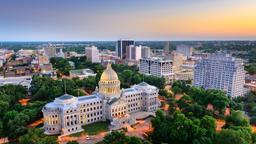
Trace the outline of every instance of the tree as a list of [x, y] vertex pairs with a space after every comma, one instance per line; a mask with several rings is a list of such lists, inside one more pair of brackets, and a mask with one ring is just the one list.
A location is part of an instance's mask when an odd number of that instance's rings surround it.
[[0, 116], [1, 116], [7, 111], [9, 107], [9, 103], [5, 101], [0, 100]]
[[226, 128], [237, 127], [235, 126], [244, 127], [248, 127], [250, 126], [249, 123], [248, 119], [244, 117], [244, 114], [240, 111], [233, 111], [231, 115], [226, 117], [226, 123], [224, 127]]
[[68, 60], [65, 59], [60, 57], [54, 57], [50, 59], [50, 61], [54, 68], [58, 69], [59, 72], [65, 75], [69, 75], [69, 71], [71, 70], [71, 67], [68, 61]]
[[251, 140], [249, 140], [244, 138], [242, 133], [240, 131], [236, 131], [232, 129], [224, 129], [219, 133], [217, 135], [215, 141], [216, 144], [248, 144], [246, 143], [250, 144], [247, 142]]
[[127, 140], [127, 144], [143, 144], [142, 140], [140, 138], [132, 136], [133, 137], [128, 137]]
[[76, 141], [70, 141], [68, 142], [66, 143], [68, 144], [80, 144]]
[[126, 137], [124, 133], [123, 132], [119, 132], [115, 131], [113, 132], [112, 132], [104, 137], [103, 143], [108, 144], [124, 144], [126, 141]]
[[208, 136], [212, 138], [213, 138], [216, 132], [215, 133], [216, 129], [216, 125], [215, 121], [216, 121], [213, 117], [206, 115], [201, 119], [201, 124], [200, 122], [201, 127], [205, 129], [206, 131], [207, 129], [206, 134], [206, 136]]
[[[190, 119], [180, 112], [176, 111], [172, 116], [165, 116], [161, 113], [163, 112], [158, 112], [155, 119], [153, 119], [152, 124], [154, 130], [151, 137], [153, 141], [153, 143], [167, 143], [171, 142], [175, 144], [197, 143], [210, 143], [212, 138], [208, 136], [206, 127], [211, 129], [211, 130], [215, 128], [215, 124], [212, 124], [212, 119], [209, 117], [205, 117], [203, 122], [201, 126], [200, 122], [201, 123], [200, 119], [195, 119], [197, 118]], [[205, 126], [207, 123], [204, 121], [209, 120], [210, 120], [209, 125]]]
[[57, 144], [57, 140], [56, 137], [50, 136], [48, 136], [44, 135], [44, 134], [42, 129], [34, 128], [35, 129], [30, 129], [26, 134], [21, 136], [19, 139], [19, 143], [22, 144]]

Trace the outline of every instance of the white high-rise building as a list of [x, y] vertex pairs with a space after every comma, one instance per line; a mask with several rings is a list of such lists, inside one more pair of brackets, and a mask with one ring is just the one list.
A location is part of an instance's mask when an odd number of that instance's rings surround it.
[[156, 57], [152, 57], [154, 58], [144, 58], [140, 59], [140, 67], [139, 69], [140, 73], [146, 74], [147, 75], [151, 75], [160, 77], [164, 77], [165, 78], [167, 83], [168, 83], [172, 80], [174, 75], [173, 72], [172, 65], [172, 61], [170, 60], [166, 60], [162, 58]]
[[87, 60], [91, 61], [93, 63], [100, 63], [99, 49], [98, 51], [97, 47], [93, 46], [89, 47], [86, 47], [85, 49]]
[[134, 60], [139, 61], [141, 59], [142, 51], [142, 46], [141, 46], [130, 45], [126, 47], [126, 59], [129, 60]]
[[245, 73], [243, 63], [244, 62], [240, 59], [234, 58], [227, 54], [220, 53], [216, 53], [211, 55], [207, 58], [205, 58], [201, 60], [196, 64], [194, 74], [194, 81], [193, 86], [203, 87], [207, 89], [217, 89], [225, 91], [229, 95], [232, 97], [242, 96], [243, 94], [243, 89], [245, 81]]
[[150, 58], [151, 54], [151, 50], [150, 47], [146, 46], [142, 46], [141, 57], [144, 58]]
[[182, 54], [187, 57], [192, 56], [193, 49], [194, 48], [188, 45], [177, 45], [176, 50], [177, 52]]

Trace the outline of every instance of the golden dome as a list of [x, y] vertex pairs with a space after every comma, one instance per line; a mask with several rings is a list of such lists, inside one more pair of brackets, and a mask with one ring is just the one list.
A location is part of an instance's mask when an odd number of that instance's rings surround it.
[[100, 81], [109, 81], [118, 80], [118, 76], [116, 72], [112, 69], [111, 64], [108, 64], [107, 67], [102, 74], [101, 77]]

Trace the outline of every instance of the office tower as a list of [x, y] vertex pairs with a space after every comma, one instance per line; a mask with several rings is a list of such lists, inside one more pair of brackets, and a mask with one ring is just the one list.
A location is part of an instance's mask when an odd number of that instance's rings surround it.
[[148, 75], [158, 76], [159, 77], [163, 77], [165, 78], [167, 83], [171, 82], [173, 78], [174, 74], [173, 75], [172, 65], [172, 61], [170, 60], [166, 60], [162, 58], [156, 57], [152, 57], [154, 58], [144, 58], [140, 59], [140, 65], [139, 69], [140, 73]]
[[165, 41], [164, 50], [164, 55], [169, 55], [169, 41], [167, 41], [166, 43]]
[[121, 39], [117, 41], [116, 50], [117, 56], [122, 59], [126, 59], [126, 47], [128, 47], [130, 45], [135, 45], [135, 44], [134, 40], [122, 39]]
[[216, 53], [211, 55], [207, 58], [205, 58], [201, 60], [196, 64], [194, 74], [194, 81], [193, 86], [203, 87], [207, 89], [217, 89], [225, 91], [229, 95], [232, 97], [242, 96], [243, 94], [243, 90], [245, 78], [245, 73], [243, 63], [244, 62], [240, 59], [234, 58], [227, 54], [220, 53]]
[[138, 46], [130, 45], [126, 47], [126, 60], [134, 60], [138, 61], [140, 58], [141, 60], [142, 46]]
[[193, 49], [194, 48], [188, 45], [177, 45], [176, 50], [178, 53], [182, 53], [183, 55], [187, 57], [192, 56]]
[[144, 46], [142, 46], [141, 57], [144, 58], [149, 58], [151, 55], [151, 51], [150, 47]]
[[57, 56], [56, 55], [56, 45], [50, 44], [46, 47], [45, 48], [45, 54], [50, 58]]
[[86, 47], [85, 49], [87, 60], [91, 61], [93, 63], [99, 63], [100, 62], [99, 49], [98, 51], [97, 47], [93, 46], [89, 47]]

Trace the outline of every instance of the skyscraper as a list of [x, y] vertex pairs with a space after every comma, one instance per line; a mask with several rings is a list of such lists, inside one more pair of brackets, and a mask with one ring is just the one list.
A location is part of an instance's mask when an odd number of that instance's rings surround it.
[[151, 55], [151, 51], [150, 47], [144, 46], [142, 46], [142, 50], [141, 55], [142, 58], [149, 58]]
[[169, 41], [167, 41], [166, 43], [165, 41], [164, 51], [164, 55], [169, 55]]
[[100, 62], [99, 51], [97, 48], [98, 47], [92, 46], [90, 47], [86, 47], [85, 50], [86, 55], [87, 59], [88, 60], [92, 62], [93, 63], [99, 63]]
[[134, 60], [139, 61], [140, 58], [141, 60], [142, 46], [141, 46], [130, 45], [126, 47], [126, 60]]
[[134, 40], [122, 39], [121, 39], [117, 41], [116, 50], [117, 56], [124, 60], [125, 58], [126, 60], [126, 48], [130, 45], [135, 45], [135, 44]]
[[243, 90], [245, 78], [245, 73], [243, 63], [244, 62], [240, 59], [234, 58], [227, 54], [219, 53], [215, 53], [206, 58], [203, 59], [196, 64], [194, 74], [194, 81], [193, 86], [203, 87], [207, 89], [217, 89], [225, 91], [229, 95], [232, 97], [242, 96], [243, 94]]

